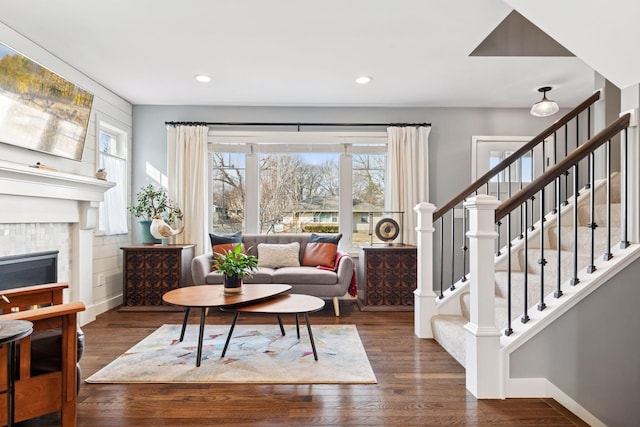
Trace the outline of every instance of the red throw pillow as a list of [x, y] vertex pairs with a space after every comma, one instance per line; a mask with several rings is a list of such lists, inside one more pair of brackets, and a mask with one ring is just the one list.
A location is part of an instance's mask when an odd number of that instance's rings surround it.
[[305, 266], [321, 266], [331, 268], [333, 269], [335, 265], [336, 254], [338, 249], [338, 243], [343, 234], [333, 235], [324, 235], [312, 234], [309, 241], [306, 246], [303, 256], [302, 265]]

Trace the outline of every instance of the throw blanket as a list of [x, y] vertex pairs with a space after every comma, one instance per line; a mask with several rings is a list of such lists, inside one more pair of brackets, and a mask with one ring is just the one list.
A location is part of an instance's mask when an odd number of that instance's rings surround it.
[[[355, 263], [354, 262], [353, 268], [353, 272], [350, 285], [348, 289], [349, 295], [353, 297], [357, 297], [358, 293], [357, 282], [357, 275]], [[340, 260], [342, 256], [349, 256], [345, 252], [337, 251], [336, 256], [335, 262], [333, 268], [324, 266], [317, 266], [317, 268], [327, 270], [332, 270], [337, 272]]]

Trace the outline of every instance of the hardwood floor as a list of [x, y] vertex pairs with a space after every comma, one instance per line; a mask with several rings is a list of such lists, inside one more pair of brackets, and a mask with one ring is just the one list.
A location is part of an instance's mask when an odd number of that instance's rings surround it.
[[[341, 306], [342, 316], [336, 319], [330, 302], [322, 311], [311, 314], [312, 324], [356, 324], [378, 382], [374, 385], [333, 385], [159, 384], [122, 385], [114, 384], [82, 384], [79, 395], [78, 418], [79, 426], [334, 426], [580, 426], [587, 425], [552, 399], [476, 400], [465, 388], [464, 369], [434, 341], [415, 338], [413, 330], [413, 312], [360, 312], [355, 303], [343, 302]], [[86, 349], [81, 363], [84, 379], [97, 371], [164, 323], [181, 323], [182, 312], [119, 312], [114, 310], [99, 316], [97, 320], [83, 327], [86, 337]], [[54, 415], [24, 422], [21, 426], [53, 426], [59, 424], [59, 415]], [[208, 324], [231, 324], [232, 315], [212, 310], [207, 319]], [[252, 315], [252, 323], [274, 323], [273, 316]], [[193, 314], [190, 323], [197, 323], [199, 317]]]

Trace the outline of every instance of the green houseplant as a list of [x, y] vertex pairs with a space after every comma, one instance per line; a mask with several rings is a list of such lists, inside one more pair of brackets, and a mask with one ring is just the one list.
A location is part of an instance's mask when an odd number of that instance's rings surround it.
[[221, 254], [219, 253], [215, 254], [213, 261], [213, 267], [218, 271], [224, 275], [224, 285], [225, 293], [240, 293], [242, 290], [242, 280], [245, 275], [249, 275], [257, 269], [258, 262], [258, 258], [252, 255], [244, 254], [242, 244], [238, 243], [233, 249]]
[[152, 237], [149, 230], [152, 219], [155, 215], [160, 215], [166, 223], [172, 224], [178, 219], [183, 220], [183, 211], [168, 197], [166, 189], [162, 188], [156, 188], [151, 183], [142, 188], [136, 195], [136, 202], [128, 207], [129, 212], [135, 217], [139, 219], [142, 235], [142, 243], [160, 243], [160, 241]]

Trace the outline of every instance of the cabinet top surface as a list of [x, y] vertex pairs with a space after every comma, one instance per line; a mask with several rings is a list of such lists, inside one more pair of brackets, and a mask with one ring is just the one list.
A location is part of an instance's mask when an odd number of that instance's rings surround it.
[[415, 246], [406, 244], [400, 245], [387, 245], [379, 244], [381, 245], [367, 246], [361, 246], [361, 249], [365, 251], [374, 250], [415, 250], [418, 248]]
[[195, 247], [195, 244], [169, 244], [165, 245], [161, 244], [140, 244], [138, 245], [124, 246], [120, 248], [123, 250], [139, 250], [143, 249], [158, 250], [182, 249]]

